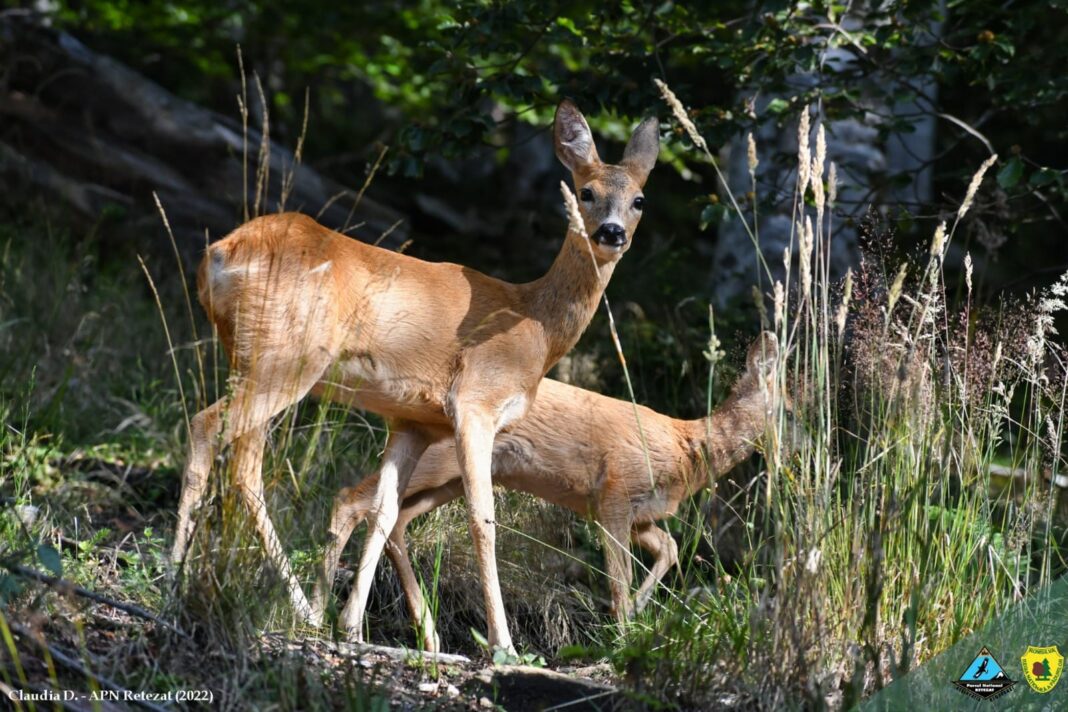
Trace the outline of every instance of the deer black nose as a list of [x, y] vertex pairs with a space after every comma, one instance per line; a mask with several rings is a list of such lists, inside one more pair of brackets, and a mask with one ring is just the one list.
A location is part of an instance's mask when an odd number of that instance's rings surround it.
[[620, 247], [626, 244], [627, 239], [625, 229], [620, 225], [616, 223], [604, 223], [594, 232], [593, 239], [599, 244], [612, 247]]

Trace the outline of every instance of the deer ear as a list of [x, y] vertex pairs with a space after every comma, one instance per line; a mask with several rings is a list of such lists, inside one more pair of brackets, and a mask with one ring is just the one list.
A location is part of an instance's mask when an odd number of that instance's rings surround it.
[[625, 149], [622, 165], [628, 168], [642, 186], [656, 163], [659, 151], [659, 120], [655, 117], [651, 117], [644, 120], [634, 131]]
[[777, 337], [774, 333], [765, 330], [750, 346], [747, 355], [746, 363], [749, 371], [765, 375], [770, 372], [778, 358], [779, 349]]
[[600, 161], [594, 144], [592, 134], [583, 115], [571, 101], [564, 99], [557, 108], [554, 123], [554, 134], [555, 152], [560, 161], [574, 173], [593, 163]]

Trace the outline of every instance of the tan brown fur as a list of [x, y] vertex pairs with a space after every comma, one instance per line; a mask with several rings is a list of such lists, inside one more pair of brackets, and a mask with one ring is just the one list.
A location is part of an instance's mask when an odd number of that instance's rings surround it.
[[[495, 433], [524, 416], [546, 371], [575, 344], [591, 318], [618, 259], [629, 246], [641, 212], [633, 204], [657, 158], [658, 124], [649, 119], [637, 129], [621, 165], [609, 166], [599, 162], [586, 121], [573, 105], [564, 101], [557, 110], [557, 155], [571, 168], [577, 189], [593, 184], [602, 194], [581, 208], [589, 239], [571, 230], [547, 275], [528, 284], [508, 284], [460, 265], [427, 262], [355, 241], [294, 213], [258, 217], [209, 247], [198, 272], [198, 294], [233, 364], [232, 393], [193, 417], [173, 559], [183, 559], [192, 533], [192, 513], [204, 497], [211, 462], [219, 448], [232, 441], [238, 486], [253, 515], [270, 559], [286, 581], [295, 610], [315, 624], [322, 612], [310, 608], [264, 508], [261, 463], [267, 424], [272, 417], [309, 393], [381, 414], [391, 427], [370, 514], [371, 526], [357, 578], [356, 593], [343, 615], [343, 624], [359, 638], [371, 580], [414, 464], [428, 445], [455, 434], [486, 605], [490, 642], [511, 648], [496, 571], [491, 480], [492, 441]], [[611, 218], [625, 231], [625, 243], [612, 245], [596, 239]]]
[[[776, 382], [777, 339], [767, 332], [748, 349], [747, 368], [730, 395], [707, 419], [680, 420], [628, 403], [545, 378], [527, 417], [494, 440], [493, 481], [500, 486], [528, 493], [596, 520], [603, 526], [607, 566], [615, 612], [622, 618], [645, 603], [659, 579], [678, 561], [676, 543], [654, 523], [675, 513], [681, 502], [707, 486], [749, 456], [782, 402]], [[399, 518], [390, 538], [388, 554], [397, 568], [414, 618], [420, 621], [426, 647], [438, 648], [434, 630], [408, 557], [403, 531], [413, 518], [464, 494], [454, 446], [444, 440], [425, 451], [410, 479]], [[366, 517], [376, 485], [373, 475], [356, 486], [339, 492], [330, 529], [341, 534], [331, 542], [324, 556], [322, 579], [313, 596], [314, 605], [322, 609], [328, 589], [322, 583], [332, 581], [340, 554], [354, 527]], [[625, 543], [629, 538], [653, 554], [655, 562], [631, 603], [631, 568]]]

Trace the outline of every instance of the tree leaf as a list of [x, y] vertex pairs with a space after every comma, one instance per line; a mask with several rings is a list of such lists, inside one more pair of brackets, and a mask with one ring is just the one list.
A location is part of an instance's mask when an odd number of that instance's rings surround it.
[[1042, 168], [1032, 174], [1028, 182], [1032, 187], [1042, 187], [1055, 181], [1056, 176], [1055, 172], [1047, 168]]
[[717, 224], [723, 220], [728, 213], [722, 204], [711, 204], [704, 207], [700, 215], [699, 227], [703, 232], [710, 224]]
[[21, 593], [24, 587], [22, 582], [15, 576], [3, 573], [0, 577], [0, 603], [5, 603]]
[[997, 183], [1003, 189], [1009, 189], [1015, 186], [1020, 180], [1022, 176], [1024, 167], [1022, 162], [1018, 157], [1014, 156], [997, 172]]
[[789, 104], [786, 100], [777, 97], [770, 101], [766, 109], [773, 115], [780, 115], [789, 110]]
[[43, 567], [51, 572], [55, 577], [62, 577], [62, 562], [59, 552], [51, 546], [44, 544], [40, 544], [37, 549], [37, 557], [39, 562]]

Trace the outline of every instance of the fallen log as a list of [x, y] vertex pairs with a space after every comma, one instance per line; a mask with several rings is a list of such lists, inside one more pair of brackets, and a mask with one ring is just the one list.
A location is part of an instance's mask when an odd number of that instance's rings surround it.
[[[245, 220], [245, 206], [254, 207], [260, 195], [263, 213], [277, 211], [286, 192], [285, 207], [317, 216], [326, 225], [372, 243], [388, 232], [385, 246], [396, 247], [408, 239], [407, 225], [402, 214], [363, 194], [354, 210], [358, 186], [343, 186], [298, 162], [294, 152], [271, 142], [264, 161], [258, 154], [263, 137], [258, 127], [245, 130], [237, 119], [218, 114], [181, 98], [118, 61], [93, 51], [71, 35], [46, 27], [32, 14], [0, 14], [0, 66], [7, 68], [0, 84], [0, 191], [31, 190], [44, 196], [73, 218], [94, 226], [106, 221], [110, 233], [134, 236], [139, 251], [171, 249], [152, 195], [158, 194], [182, 253], [190, 262], [198, 256], [207, 235], [214, 240]], [[257, 193], [257, 166], [266, 166], [264, 190]]]

